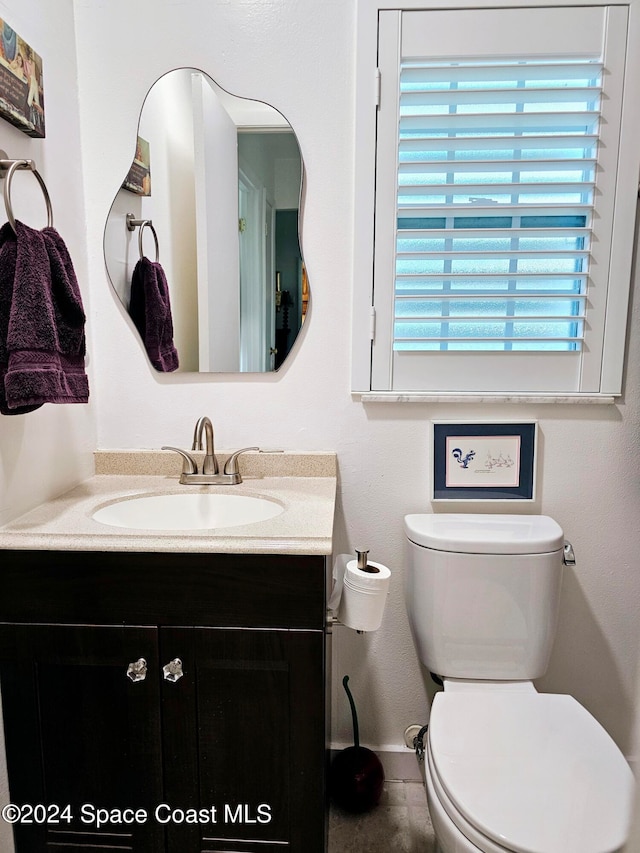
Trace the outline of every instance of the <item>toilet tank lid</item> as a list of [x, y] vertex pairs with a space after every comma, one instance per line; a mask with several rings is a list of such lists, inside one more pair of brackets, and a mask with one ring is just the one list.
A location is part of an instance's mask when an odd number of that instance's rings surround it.
[[563, 548], [564, 540], [563, 530], [552, 518], [543, 515], [471, 514], [462, 513], [434, 514], [419, 513], [406, 515], [404, 520], [406, 536], [415, 544], [436, 550], [460, 553], [499, 554], [535, 554], [555, 551]]

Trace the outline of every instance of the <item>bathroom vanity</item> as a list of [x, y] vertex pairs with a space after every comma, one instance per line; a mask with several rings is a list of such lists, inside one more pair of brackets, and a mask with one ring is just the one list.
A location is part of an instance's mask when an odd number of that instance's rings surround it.
[[[162, 533], [107, 531], [91, 518], [91, 508], [104, 503], [107, 488], [120, 490], [129, 477], [97, 477], [60, 499], [57, 507], [40, 508], [0, 531], [4, 583], [0, 607], [0, 673], [11, 802], [43, 807], [23, 810], [14, 828], [17, 853], [43, 853], [47, 849], [128, 850], [138, 853], [203, 853], [289, 850], [310, 853], [326, 850], [327, 646], [325, 603], [335, 488], [335, 477], [258, 478], [237, 488], [273, 497], [277, 488], [285, 509], [279, 519], [248, 526], [214, 532]], [[288, 501], [298, 529], [283, 536]], [[142, 476], [130, 493], [141, 494], [148, 485]], [[305, 528], [302, 493], [309, 487]], [[66, 526], [67, 547], [60, 547]]]

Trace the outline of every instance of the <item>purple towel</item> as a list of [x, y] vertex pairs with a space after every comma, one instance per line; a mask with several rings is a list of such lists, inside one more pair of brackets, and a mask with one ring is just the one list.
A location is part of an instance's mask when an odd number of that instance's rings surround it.
[[162, 372], [171, 372], [179, 367], [179, 359], [173, 340], [173, 328], [168, 285], [165, 274], [160, 264], [144, 257], [139, 260], [134, 269], [132, 278], [129, 311], [131, 317], [141, 337], [150, 360], [156, 370]]
[[63, 240], [55, 229], [48, 227], [38, 232], [18, 221], [15, 234], [8, 222], [0, 228], [0, 411], [4, 414], [22, 414], [38, 408], [45, 403], [87, 403], [89, 394], [88, 382], [84, 368], [85, 344], [84, 326], [85, 318], [80, 292], [70, 256]]

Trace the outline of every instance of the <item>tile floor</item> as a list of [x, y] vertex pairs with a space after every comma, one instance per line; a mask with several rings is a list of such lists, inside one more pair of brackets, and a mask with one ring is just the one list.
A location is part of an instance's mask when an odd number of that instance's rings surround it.
[[426, 801], [424, 786], [419, 782], [386, 781], [381, 802], [375, 809], [365, 815], [352, 815], [332, 806], [330, 814], [329, 833], [329, 853], [406, 853], [436, 853], [435, 839]]

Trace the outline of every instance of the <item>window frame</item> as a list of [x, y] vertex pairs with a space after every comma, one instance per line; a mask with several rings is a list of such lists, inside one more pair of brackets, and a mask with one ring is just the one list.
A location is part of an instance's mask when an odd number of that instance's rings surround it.
[[[378, 399], [465, 399], [477, 396], [508, 400], [546, 398], [553, 402], [569, 400], [609, 402], [622, 393], [622, 383], [636, 216], [636, 193], [618, 191], [635, 177], [635, 185], [640, 171], [640, 151], [633, 140], [640, 138], [640, 109], [634, 112], [633, 105], [623, 109], [620, 135], [618, 176], [615, 195], [611, 248], [612, 262], [609, 279], [614, 285], [608, 288], [603, 356], [598, 387], [587, 391], [562, 388], [546, 392], [493, 388], [463, 389], [452, 387], [445, 391], [421, 387], [390, 390], [372, 379], [373, 338], [376, 334], [376, 346], [391, 346], [387, 329], [374, 327], [376, 322], [373, 293], [376, 187], [376, 136], [377, 106], [380, 96], [380, 79], [377, 73], [378, 28], [380, 12], [430, 11], [452, 9], [451, 4], [437, 0], [405, 0], [401, 4], [376, 0], [359, 0], [357, 16], [355, 132], [356, 159], [354, 181], [355, 196], [352, 379], [352, 392]], [[528, 0], [527, 7], [625, 7], [628, 11], [626, 81], [640, 79], [640, 0], [561, 2]], [[511, 0], [498, 0], [490, 5], [476, 0], [457, 0], [455, 9], [469, 10], [522, 8], [522, 4]], [[545, 353], [538, 353], [536, 358], [545, 358]], [[627, 88], [627, 101], [632, 101]]]

